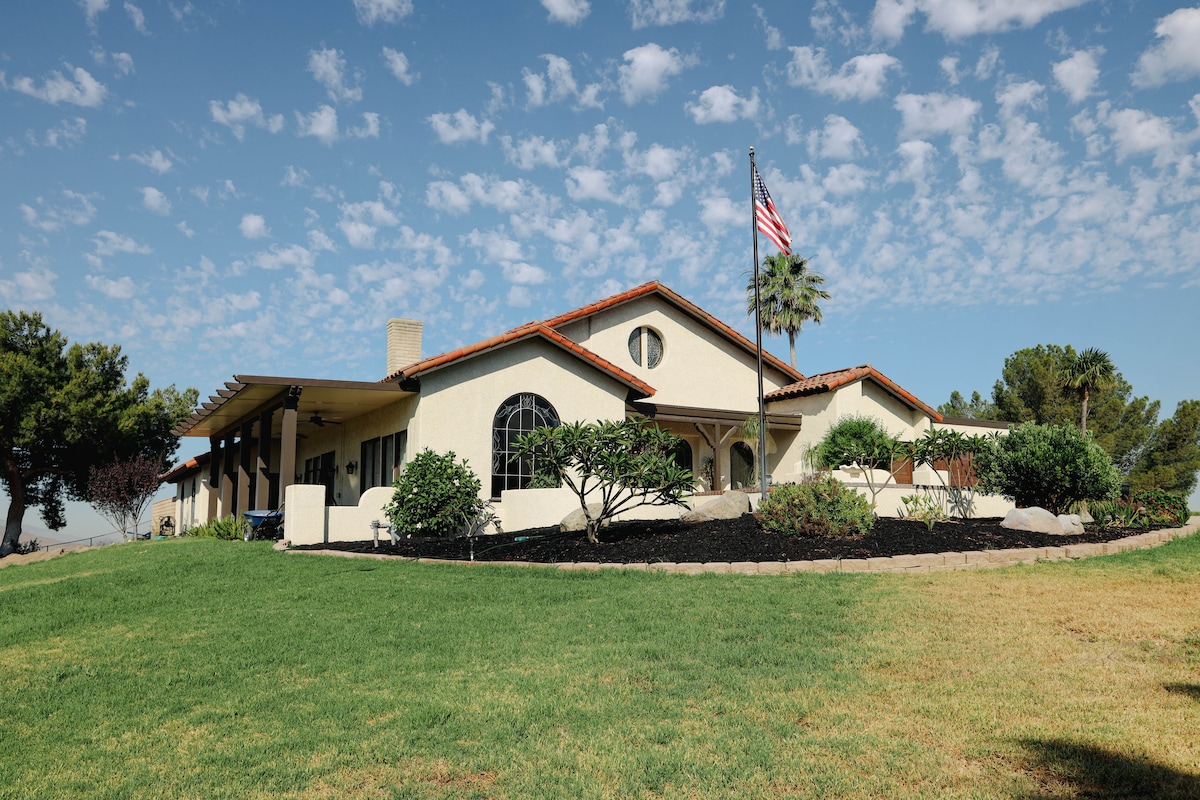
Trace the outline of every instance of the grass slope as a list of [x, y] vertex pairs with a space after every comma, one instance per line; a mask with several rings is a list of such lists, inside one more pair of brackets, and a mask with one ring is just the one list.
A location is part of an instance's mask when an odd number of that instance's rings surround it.
[[0, 742], [0, 795], [18, 797], [412, 797], [416, 798], [905, 797], [932, 798], [1197, 797], [1200, 789], [1200, 535], [1148, 552], [999, 571], [911, 576], [802, 575], [758, 577], [442, 566], [284, 555], [261, 543], [184, 540], [122, 545], [0, 571]]

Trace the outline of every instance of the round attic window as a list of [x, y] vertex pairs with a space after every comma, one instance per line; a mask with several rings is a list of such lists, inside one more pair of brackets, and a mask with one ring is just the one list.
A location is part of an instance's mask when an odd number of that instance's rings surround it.
[[656, 330], [646, 326], [640, 326], [632, 331], [628, 340], [629, 353], [634, 363], [639, 366], [645, 366], [650, 369], [657, 367], [662, 361], [663, 353], [663, 344], [661, 336]]

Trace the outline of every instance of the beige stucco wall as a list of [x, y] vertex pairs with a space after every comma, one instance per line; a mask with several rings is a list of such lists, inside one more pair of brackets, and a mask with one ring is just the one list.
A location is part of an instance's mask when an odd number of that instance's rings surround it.
[[409, 452], [416, 453], [426, 448], [441, 453], [452, 449], [460, 459], [464, 458], [480, 478], [484, 497], [490, 496], [493, 420], [499, 407], [514, 394], [529, 392], [540, 395], [550, 403], [564, 422], [624, 419], [627, 387], [544, 340], [529, 339], [490, 353], [485, 357], [465, 360], [421, 377], [421, 400], [409, 432]]
[[[639, 298], [561, 327], [560, 331], [573, 340], [650, 384], [657, 391], [651, 401], [659, 404], [737, 410], [753, 413], [757, 408], [757, 366], [753, 354], [745, 352], [660, 297], [652, 295]], [[653, 369], [636, 365], [629, 354], [628, 339], [633, 329], [644, 325], [656, 330], [663, 340], [663, 360]], [[765, 364], [763, 389], [768, 392], [788, 384], [792, 380]]]

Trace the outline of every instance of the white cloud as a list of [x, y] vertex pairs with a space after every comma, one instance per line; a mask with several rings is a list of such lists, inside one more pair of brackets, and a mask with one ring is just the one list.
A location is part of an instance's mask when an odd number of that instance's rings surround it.
[[440, 142], [444, 144], [451, 144], [468, 141], [478, 141], [486, 145], [488, 135], [496, 127], [490, 120], [479, 121], [463, 108], [452, 114], [446, 113], [436, 113], [426, 119], [434, 130]]
[[281, 181], [281, 185], [289, 187], [298, 188], [304, 187], [311, 176], [307, 170], [303, 168], [298, 168], [290, 164], [285, 171], [284, 177]]
[[396, 23], [413, 12], [412, 0], [353, 0], [357, 17], [360, 23], [370, 26], [377, 22]]
[[844, 164], [830, 168], [822, 182], [822, 187], [831, 194], [838, 195], [846, 195], [860, 192], [867, 188], [868, 181], [872, 174], [857, 164]]
[[959, 81], [958, 67], [960, 59], [956, 56], [946, 56], [939, 60], [939, 66], [951, 85], [956, 85]]
[[62, 191], [64, 201], [58, 204], [50, 204], [40, 197], [35, 200], [37, 208], [24, 204], [19, 206], [25, 222], [31, 226], [48, 233], [60, 230], [67, 224], [82, 226], [88, 224], [94, 220], [96, 213], [96, 208], [87, 196], [70, 190]]
[[763, 29], [765, 40], [765, 45], [768, 50], [780, 50], [784, 45], [784, 39], [780, 29], [769, 24], [765, 11], [758, 5], [754, 3], [753, 8]]
[[184, 219], [175, 225], [178, 231], [186, 237], [190, 239], [195, 237], [196, 233], [187, 223]]
[[99, 14], [107, 10], [109, 5], [109, 0], [78, 0], [78, 4], [83, 11], [88, 26], [94, 29]]
[[677, 176], [683, 164], [690, 156], [689, 152], [684, 149], [674, 149], [655, 143], [643, 151], [631, 151], [626, 154], [625, 159], [626, 165], [640, 173], [645, 174], [655, 181], [663, 181]]
[[1160, 41], [1145, 51], [1140, 57], [1132, 77], [1134, 85], [1140, 87], [1158, 86], [1172, 80], [1183, 80], [1200, 75], [1200, 8], [1181, 8], [1157, 20], [1155, 28], [1156, 35]]
[[902, 115], [902, 137], [906, 139], [941, 134], [964, 134], [972, 128], [975, 117], [982, 107], [979, 102], [963, 96], [931, 93], [926, 95], [902, 94], [896, 98], [894, 106]]
[[57, 275], [49, 270], [43, 267], [15, 273], [11, 279], [5, 278], [0, 278], [0, 295], [11, 304], [37, 303], [52, 299], [55, 293], [54, 285]]
[[712, 230], [719, 232], [735, 226], [748, 224], [747, 217], [747, 208], [745, 204], [740, 202], [736, 203], [725, 196], [711, 196], [701, 198], [701, 209], [700, 218], [703, 224]]
[[543, 54], [542, 58], [547, 61], [547, 69], [545, 77], [526, 69], [522, 73], [527, 92], [527, 107], [534, 108], [550, 103], [558, 102], [578, 94], [578, 88], [573, 76], [570, 62], [559, 56], [552, 54]]
[[386, 47], [382, 50], [386, 65], [395, 78], [405, 85], [410, 87], [420, 75], [411, 71], [407, 56], [402, 52]]
[[248, 213], [243, 215], [240, 225], [240, 230], [243, 237], [247, 239], [255, 239], [264, 238], [270, 235], [270, 231], [263, 216], [258, 214]]
[[588, 0], [541, 0], [542, 5], [548, 12], [548, 18], [552, 21], [563, 23], [570, 26], [576, 26], [590, 14], [590, 5]]
[[431, 208], [453, 214], [466, 213], [474, 203], [481, 204], [509, 214], [520, 212], [544, 213], [553, 203], [533, 185], [523, 181], [500, 180], [493, 176], [482, 176], [472, 173], [462, 175], [457, 184], [449, 181], [436, 181], [429, 184], [426, 193], [426, 202]]
[[321, 105], [317, 110], [305, 116], [296, 111], [298, 130], [299, 136], [312, 136], [326, 146], [331, 146], [338, 139], [338, 123], [336, 110], [328, 105]]
[[172, 161], [159, 150], [154, 148], [154, 150], [139, 154], [130, 155], [129, 159], [144, 166], [161, 175], [171, 170], [172, 166]]
[[896, 151], [903, 161], [903, 166], [890, 174], [887, 179], [887, 183], [910, 182], [915, 185], [919, 193], [927, 193], [935, 166], [932, 161], [936, 154], [936, 148], [928, 142], [921, 140], [909, 140], [902, 143], [897, 147]]
[[506, 302], [509, 307], [528, 307], [532, 302], [532, 297], [530, 291], [525, 286], [516, 285], [511, 286], [506, 296]]
[[273, 245], [269, 250], [257, 253], [254, 257], [254, 263], [262, 269], [274, 270], [287, 266], [301, 268], [310, 268], [316, 259], [312, 252], [300, 245], [293, 244], [285, 246]]
[[119, 253], [140, 254], [148, 254], [152, 252], [151, 247], [139, 243], [131, 237], [124, 236], [108, 230], [100, 230], [92, 240], [95, 246], [95, 254], [99, 256], [111, 256]]
[[1052, 71], [1056, 82], [1061, 90], [1067, 95], [1070, 102], [1074, 104], [1080, 103], [1092, 95], [1101, 75], [1096, 57], [1104, 52], [1103, 48], [1098, 48], [1094, 51], [1077, 51], [1067, 59], [1053, 64]]
[[1110, 129], [1118, 159], [1122, 160], [1130, 156], [1153, 153], [1160, 159], [1169, 156], [1180, 142], [1169, 120], [1139, 109], [1122, 109], [1110, 112], [1107, 102], [1102, 104], [1098, 111], [1098, 115], [1104, 124]]
[[823, 39], [837, 39], [847, 45], [860, 40], [863, 32], [855, 18], [841, 6], [838, 0], [815, 0], [809, 16], [809, 23], [817, 37]]
[[353, 138], [378, 138], [380, 129], [379, 114], [374, 112], [365, 112], [361, 115], [364, 123], [360, 126], [348, 128], [346, 132], [347, 136]]
[[109, 53], [109, 57], [112, 62], [115, 71], [122, 76], [127, 76], [134, 73], [135, 70], [133, 58], [129, 53], [122, 52]]
[[546, 271], [539, 267], [522, 262], [503, 265], [504, 278], [513, 284], [524, 285], [537, 285], [545, 282], [548, 277]]
[[577, 202], [592, 200], [596, 200], [608, 202], [620, 202], [611, 187], [612, 176], [607, 171], [585, 166], [576, 166], [568, 170], [568, 176], [566, 180], [566, 186], [569, 197]]
[[355, 86], [347, 86], [346, 62], [340, 50], [330, 49], [311, 50], [309, 54], [308, 70], [325, 89], [329, 98], [336, 103], [361, 101], [363, 94], [362, 88], [358, 84], [361, 80], [361, 73], [355, 72]]
[[872, 31], [877, 38], [899, 40], [917, 12], [926, 16], [927, 29], [939, 32], [946, 38], [957, 39], [985, 33], [996, 33], [1015, 29], [1032, 27], [1051, 14], [1083, 5], [1090, 0], [876, 0], [871, 21]]
[[753, 119], [759, 114], [759, 99], [756, 87], [749, 98], [741, 98], [731, 86], [724, 85], [711, 87], [702, 92], [697, 102], [685, 104], [685, 108], [697, 125], [718, 122], [733, 122], [739, 119]]
[[690, 65], [689, 60], [685, 58], [674, 48], [666, 50], [654, 43], [650, 43], [627, 51], [623, 55], [626, 63], [619, 68], [619, 82], [625, 104], [632, 105], [642, 100], [653, 100], [667, 88], [667, 79], [682, 72], [685, 67]]
[[840, 115], [828, 115], [824, 121], [824, 127], [821, 131], [814, 130], [809, 133], [807, 140], [810, 157], [826, 158], [845, 161], [857, 158], [866, 153], [860, 130], [848, 120]]
[[73, 78], [68, 78], [55, 69], [39, 86], [32, 78], [20, 76], [13, 79], [8, 88], [55, 105], [67, 103], [84, 107], [99, 107], [108, 93], [106, 87], [95, 79], [85, 69], [68, 65], [67, 67]]
[[632, 26], [635, 30], [652, 25], [669, 25], [687, 22], [707, 23], [723, 17], [725, 0], [630, 0], [630, 11]]
[[873, 99], [881, 95], [888, 78], [888, 70], [899, 68], [900, 62], [892, 56], [882, 53], [865, 54], [853, 57], [843, 64], [836, 73], [832, 71], [823, 48], [790, 47], [793, 57], [787, 68], [789, 85], [808, 88], [819, 93], [830, 95], [839, 100], [855, 99], [862, 101]]
[[514, 142], [511, 136], [501, 136], [501, 144], [507, 160], [522, 170], [530, 170], [540, 166], [557, 167], [561, 165], [558, 155], [558, 145], [553, 139], [549, 140], [539, 136], [531, 137]]
[[115, 280], [96, 275], [87, 275], [84, 280], [91, 288], [112, 299], [125, 300], [133, 298], [137, 293], [137, 287], [128, 275]]
[[987, 80], [993, 75], [1000, 60], [1000, 52], [998, 47], [993, 44], [989, 44], [984, 47], [975, 67], [974, 73], [976, 78], [980, 80]]
[[155, 187], [146, 186], [141, 188], [143, 199], [143, 206], [151, 212], [161, 216], [166, 216], [170, 214], [172, 205], [168, 197]]
[[64, 119], [57, 125], [46, 130], [42, 143], [49, 147], [68, 147], [80, 143], [86, 133], [87, 127], [86, 120], [82, 117], [76, 117], [72, 119]]
[[140, 33], [147, 35], [150, 33], [147, 28], [144, 14], [140, 8], [131, 2], [125, 2], [123, 6], [136, 30]]
[[509, 237], [503, 230], [484, 232], [474, 229], [463, 237], [463, 242], [481, 252], [481, 257], [485, 262], [503, 264], [516, 262], [524, 258], [521, 243]]
[[259, 101], [239, 92], [233, 100], [227, 101], [224, 105], [218, 101], [210, 101], [210, 113], [214, 122], [228, 127], [239, 141], [244, 139], [246, 127], [250, 126], [266, 130], [271, 133], [278, 133], [284, 126], [283, 114], [265, 115]]

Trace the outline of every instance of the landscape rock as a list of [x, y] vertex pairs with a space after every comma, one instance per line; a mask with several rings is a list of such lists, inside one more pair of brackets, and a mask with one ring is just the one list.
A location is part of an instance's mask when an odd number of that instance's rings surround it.
[[[564, 517], [559, 526], [562, 532], [576, 532], [585, 531], [587, 527], [586, 517], [582, 508], [577, 508]], [[602, 505], [598, 503], [588, 504], [588, 513], [594, 517], [599, 515], [602, 510]], [[601, 527], [607, 527], [610, 521], [606, 520]]]
[[1014, 509], [1008, 512], [1001, 524], [1005, 528], [1056, 535], [1070, 535], [1083, 533], [1084, 529], [1079, 516], [1074, 514], [1070, 515], [1064, 514], [1056, 516], [1045, 509], [1035, 506], [1022, 509]]
[[700, 522], [714, 520], [736, 519], [751, 511], [749, 494], [739, 491], [730, 491], [712, 498], [695, 509], [688, 511], [681, 515], [681, 520], [685, 522]]

